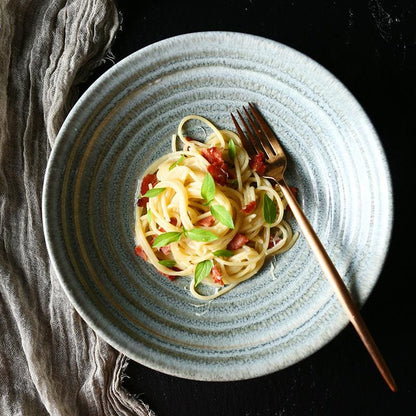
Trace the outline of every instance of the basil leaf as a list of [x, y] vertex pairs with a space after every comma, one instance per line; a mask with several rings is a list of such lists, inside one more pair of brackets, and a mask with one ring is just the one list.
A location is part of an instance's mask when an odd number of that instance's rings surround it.
[[182, 232], [167, 232], [161, 234], [156, 237], [152, 245], [153, 248], [163, 247], [173, 242], [178, 242], [182, 235]]
[[180, 155], [182, 156], [176, 161], [169, 166], [168, 170], [170, 171], [178, 165], [182, 163], [185, 157], [184, 155]]
[[174, 266], [176, 264], [175, 260], [171, 260], [165, 259], [167, 260], [160, 260], [159, 263], [160, 264], [164, 266], [169, 268]]
[[216, 219], [224, 225], [231, 229], [234, 229], [234, 225], [233, 220], [230, 214], [223, 206], [219, 205], [211, 205], [210, 207], [210, 211], [214, 218]]
[[213, 252], [213, 255], [220, 257], [230, 257], [234, 255], [235, 254], [231, 251], [226, 249], [221, 249]]
[[263, 215], [266, 222], [266, 223], [271, 224], [275, 222], [277, 215], [277, 210], [276, 205], [270, 198], [267, 194], [264, 194], [263, 201]]
[[163, 192], [166, 188], [160, 187], [158, 188], [153, 188], [148, 190], [143, 196], [146, 197], [151, 198], [149, 197], [154, 197], [158, 195]]
[[147, 212], [146, 216], [147, 214], [147, 220], [150, 225], [152, 218], [152, 216], [151, 210], [152, 209], [148, 208]]
[[231, 139], [230, 138], [228, 145], [228, 154], [231, 160], [235, 160], [234, 159], [236, 156], [236, 147], [234, 141]]
[[201, 188], [201, 194], [202, 198], [206, 200], [208, 203], [212, 201], [215, 195], [215, 183], [213, 178], [211, 174], [207, 173], [203, 181]]
[[206, 260], [197, 264], [195, 270], [195, 278], [194, 276], [195, 283], [195, 287], [206, 277], [209, 275], [213, 266], [212, 260]]
[[218, 239], [218, 236], [212, 232], [202, 229], [198, 228], [194, 228], [186, 231], [186, 236], [195, 241], [204, 242], [209, 242]]

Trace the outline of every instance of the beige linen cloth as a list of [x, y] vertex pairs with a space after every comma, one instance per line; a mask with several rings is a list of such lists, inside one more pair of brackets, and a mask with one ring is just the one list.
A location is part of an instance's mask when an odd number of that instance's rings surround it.
[[49, 154], [57, 133], [65, 117], [77, 98], [77, 87], [108, 54], [119, 26], [119, 16], [114, 4], [109, 0], [0, 0], [0, 292], [0, 416], [17, 415], [153, 415], [144, 403], [128, 394], [121, 386], [121, 379], [127, 359], [98, 338], [74, 310], [60, 286], [52, 269], [45, 246], [41, 218], [41, 202], [44, 174]]

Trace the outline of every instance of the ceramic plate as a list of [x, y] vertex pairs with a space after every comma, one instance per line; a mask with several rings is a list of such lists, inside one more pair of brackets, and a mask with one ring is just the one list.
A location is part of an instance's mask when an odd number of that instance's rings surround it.
[[48, 164], [43, 203], [46, 241], [54, 267], [67, 295], [86, 322], [111, 345], [137, 362], [167, 374], [198, 380], [235, 380], [251, 378], [282, 369], [312, 354], [337, 335], [348, 321], [303, 238], [288, 252], [279, 256], [256, 276], [215, 301], [204, 303], [192, 298], [187, 290], [189, 280], [183, 277], [171, 283], [135, 255], [133, 225], [137, 186], [146, 166], [170, 149], [170, 140], [183, 116], [196, 113], [208, 118], [221, 128], [233, 129], [229, 113], [249, 101], [256, 103], [279, 136], [289, 158], [287, 182], [299, 188], [299, 201], [356, 300], [362, 305], [369, 295], [379, 276], [389, 243], [392, 221], [392, 190], [386, 159], [375, 130], [360, 105], [339, 81], [321, 66], [303, 54], [277, 42], [245, 34], [225, 32], [202, 32], [173, 37], [148, 46], [124, 59], [99, 78], [78, 101], [62, 126]]

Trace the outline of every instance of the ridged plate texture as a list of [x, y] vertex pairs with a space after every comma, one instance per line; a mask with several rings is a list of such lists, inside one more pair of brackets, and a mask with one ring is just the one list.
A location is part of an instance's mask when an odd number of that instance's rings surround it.
[[375, 130], [360, 105], [339, 81], [319, 64], [299, 52], [277, 42], [250, 35], [230, 32], [202, 32], [173, 37], [148, 46], [125, 58], [100, 77], [77, 102], [64, 123], [50, 157], [45, 183], [43, 204], [46, 241], [54, 267], [69, 298], [86, 322], [112, 346], [138, 362], [165, 373], [196, 380], [235, 380], [251, 378], [282, 369], [312, 354], [332, 339], [347, 323], [347, 319], [302, 236], [291, 250], [272, 261], [254, 278], [240, 285], [226, 295], [206, 304], [192, 298], [186, 288], [190, 281], [184, 278], [171, 282], [135, 256], [133, 223], [137, 184], [147, 166], [170, 149], [170, 140], [183, 116], [194, 113], [205, 116], [222, 128], [233, 128], [229, 113], [250, 101], [256, 103], [278, 135], [289, 157], [287, 181], [299, 189], [299, 201], [356, 300], [362, 305], [377, 281], [388, 248], [392, 222], [392, 190], [386, 159]]

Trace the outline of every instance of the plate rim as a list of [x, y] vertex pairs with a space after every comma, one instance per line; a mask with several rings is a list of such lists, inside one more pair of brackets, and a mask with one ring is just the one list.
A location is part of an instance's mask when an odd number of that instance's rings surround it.
[[[389, 251], [392, 236], [394, 207], [393, 188], [390, 169], [384, 148], [375, 128], [362, 106], [345, 85], [334, 75], [318, 62], [303, 53], [292, 47], [271, 39], [247, 33], [228, 31], [203, 31], [182, 34], [166, 38], [145, 46], [123, 58], [93, 82], [80, 97], [68, 113], [58, 133], [48, 159], [42, 192], [42, 217], [46, 245], [51, 263], [61, 286], [74, 307], [86, 323], [104, 340], [119, 351], [142, 364], [157, 371], [182, 378], [206, 381], [213, 381], [214, 379], [204, 374], [195, 374], [191, 377], [187, 374], [178, 373], [168, 366], [138, 357], [129, 349], [126, 342], [118, 342], [115, 337], [110, 337], [96, 320], [94, 312], [80, 300], [79, 294], [74, 293], [68, 286], [65, 278], [61, 274], [63, 269], [60, 263], [59, 249], [54, 244], [53, 231], [50, 227], [50, 221], [48, 207], [54, 195], [51, 186], [56, 170], [55, 161], [59, 159], [59, 154], [67, 144], [62, 139], [79, 111], [86, 105], [89, 95], [104, 83], [143, 54], [170, 43], [180, 42], [194, 37], [209, 36], [233, 36], [254, 39], [282, 49], [296, 55], [318, 69], [337, 84], [337, 87], [343, 91], [364, 117], [368, 128], [373, 130], [379, 149], [379, 160], [384, 166], [385, 181], [388, 186], [389, 201], [386, 223], [389, 229], [386, 233], [388, 237], [385, 246], [385, 254], [379, 263], [377, 275], [368, 294], [363, 301], [360, 308], [365, 304], [378, 281]], [[239, 376], [237, 378], [232, 375], [224, 377], [223, 381], [234, 381], [252, 378], [269, 374], [294, 364], [316, 352], [337, 336], [349, 324], [348, 317], [343, 317], [326, 337], [306, 355], [294, 358], [292, 362], [283, 366], [266, 363], [255, 372], [252, 368], [249, 374], [243, 377]]]

